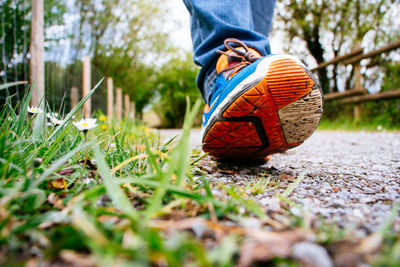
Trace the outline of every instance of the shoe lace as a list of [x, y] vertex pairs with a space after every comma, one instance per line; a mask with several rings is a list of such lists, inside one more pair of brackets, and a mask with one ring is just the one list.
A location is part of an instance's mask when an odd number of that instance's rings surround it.
[[[233, 53], [229, 53], [219, 50], [215, 51], [219, 54], [227, 55], [229, 61], [234, 63], [220, 71], [222, 72], [229, 72], [229, 75], [236, 72], [256, 61], [256, 60], [260, 58], [250, 51], [249, 50], [248, 46], [241, 41], [237, 39], [232, 38], [225, 39], [224, 44], [227, 49], [232, 51]], [[236, 48], [241, 48], [244, 50], [239, 50]]]

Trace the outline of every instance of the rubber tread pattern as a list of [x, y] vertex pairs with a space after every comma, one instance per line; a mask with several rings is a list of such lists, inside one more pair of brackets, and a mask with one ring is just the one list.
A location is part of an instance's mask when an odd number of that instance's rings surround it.
[[[309, 93], [314, 83], [309, 76], [295, 60], [289, 58], [277, 60], [272, 62], [264, 79], [259, 83], [245, 92], [233, 101], [226, 109], [218, 120], [212, 126], [205, 136], [203, 143], [203, 150], [213, 156], [221, 159], [262, 158], [270, 154], [283, 151], [301, 144], [302, 142], [291, 143], [291, 144], [286, 143], [277, 112], [277, 110], [299, 99]], [[265, 131], [265, 134], [260, 134], [260, 129]], [[257, 118], [257, 120], [253, 120], [249, 118]], [[240, 121], [242, 117], [244, 121]]]

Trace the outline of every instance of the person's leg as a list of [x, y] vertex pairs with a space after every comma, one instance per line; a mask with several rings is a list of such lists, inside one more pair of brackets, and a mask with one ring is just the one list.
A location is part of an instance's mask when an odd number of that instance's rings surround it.
[[253, 22], [255, 31], [268, 37], [271, 29], [273, 15], [274, 13], [275, 0], [271, 0], [267, 1], [263, 0], [251, 0], [251, 6]]
[[215, 69], [215, 64], [219, 55], [215, 52], [219, 49], [225, 49], [224, 40], [228, 38], [238, 38], [248, 46], [255, 49], [262, 55], [267, 55], [271, 53], [267, 36], [270, 29], [275, 4], [275, 0], [216, 0], [183, 0], [191, 15], [191, 31], [195, 63], [202, 67], [197, 78], [197, 85], [206, 100], [208, 92], [204, 92], [205, 78], [214, 76], [212, 74]]
[[195, 62], [202, 67], [197, 80], [197, 85], [202, 92], [206, 103], [203, 115], [202, 134], [202, 144], [203, 150], [219, 160], [257, 160], [273, 153], [281, 152], [299, 145], [310, 136], [317, 126], [322, 114], [323, 99], [318, 81], [298, 59], [289, 55], [271, 55], [267, 36], [270, 30], [275, 0], [237, 0], [233, 1], [221, 0], [184, 0], [191, 14], [192, 37]]

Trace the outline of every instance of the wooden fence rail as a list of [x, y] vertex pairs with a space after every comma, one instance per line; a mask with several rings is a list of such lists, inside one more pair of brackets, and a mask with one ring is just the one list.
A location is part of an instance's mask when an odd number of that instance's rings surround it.
[[396, 90], [393, 90], [381, 92], [373, 94], [368, 94], [356, 96], [348, 97], [341, 100], [342, 103], [360, 103], [369, 101], [384, 100], [400, 98], [400, 89]]
[[320, 69], [325, 67], [339, 62], [359, 55], [363, 53], [363, 48], [357, 48], [359, 49], [355, 49], [351, 52], [347, 54], [333, 58], [333, 59], [326, 62], [324, 62], [320, 64], [316, 67], [310, 70], [312, 71]]
[[327, 101], [345, 98], [351, 96], [367, 94], [369, 92], [365, 89], [363, 89], [359, 88], [361, 89], [356, 89], [346, 90], [343, 92], [337, 92], [326, 94], [324, 96], [324, 100]]
[[375, 50], [373, 50], [367, 53], [359, 55], [342, 62], [344, 65], [353, 64], [362, 60], [363, 59], [369, 58], [375, 56], [376, 56], [382, 53], [388, 52], [392, 50], [394, 50], [400, 47], [400, 40], [388, 44], [388, 45], [381, 47]]
[[329, 93], [324, 95], [325, 101], [337, 100], [345, 104], [356, 104], [354, 108], [354, 117], [356, 121], [361, 119], [361, 103], [368, 101], [384, 100], [400, 98], [400, 89], [381, 92], [373, 94], [369, 94], [362, 84], [361, 77], [361, 68], [360, 61], [364, 59], [371, 58], [383, 53], [391, 51], [400, 48], [400, 40], [397, 40], [379, 48], [363, 54], [363, 50], [360, 46], [360, 43], [356, 43], [354, 49], [349, 53], [334, 58], [320, 64], [311, 70], [314, 71], [326, 67], [333, 64], [339, 64], [346, 65], [353, 64], [354, 80], [354, 89], [345, 90], [344, 92], [339, 92]]
[[350, 52], [346, 54], [339, 56], [336, 57], [328, 61], [324, 62], [320, 64], [316, 67], [311, 69], [312, 71], [320, 69], [328, 66], [333, 64], [341, 62], [344, 65], [353, 64], [364, 59], [378, 55], [382, 53], [383, 53], [400, 48], [400, 40], [389, 43], [388, 45], [387, 45], [371, 51], [367, 53], [363, 54], [363, 48], [357, 48]]

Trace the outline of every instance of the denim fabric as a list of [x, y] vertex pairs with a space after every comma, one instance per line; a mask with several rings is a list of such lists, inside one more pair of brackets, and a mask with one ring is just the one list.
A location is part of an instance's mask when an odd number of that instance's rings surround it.
[[[276, 0], [183, 0], [187, 8], [191, 15], [191, 34], [193, 46], [194, 58], [194, 62], [201, 67], [196, 83], [206, 101], [209, 92], [204, 92], [205, 83], [213, 83], [215, 75], [215, 65], [219, 55], [215, 53], [217, 49], [224, 50], [225, 47], [223, 43], [226, 38], [236, 38], [241, 40], [248, 46], [253, 48], [258, 51], [263, 55], [270, 55], [270, 49], [268, 36], [271, 26], [274, 8]], [[213, 87], [208, 85], [207, 88]]]

